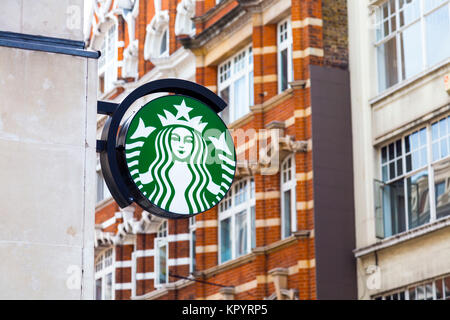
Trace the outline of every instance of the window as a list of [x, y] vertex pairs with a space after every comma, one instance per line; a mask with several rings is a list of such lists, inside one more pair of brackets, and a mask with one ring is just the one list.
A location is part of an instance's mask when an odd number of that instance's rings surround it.
[[380, 296], [373, 298], [376, 300], [450, 300], [450, 276], [447, 277], [430, 280], [424, 283], [407, 287], [400, 290], [396, 292], [385, 295]]
[[156, 285], [160, 285], [168, 283], [168, 243], [167, 239], [168, 231], [168, 223], [165, 219], [161, 224], [158, 229], [157, 236], [155, 239], [155, 259], [156, 281]]
[[109, 29], [105, 32], [104, 37], [102, 44], [101, 51], [101, 55], [99, 59], [98, 67], [99, 71], [99, 87], [100, 93], [107, 93], [114, 87], [114, 83], [117, 79], [117, 32], [116, 25], [112, 24]]
[[379, 91], [383, 91], [401, 81], [409, 78], [449, 57], [450, 57], [450, 7], [449, 0], [389, 0], [376, 9], [376, 44], [378, 68], [378, 79]]
[[282, 228], [281, 232], [283, 238], [289, 237], [296, 229], [296, 183], [295, 160], [295, 155], [290, 155], [282, 162], [281, 169], [280, 180], [281, 178], [281, 201], [282, 223]]
[[230, 123], [240, 118], [249, 113], [250, 109], [249, 107], [254, 104], [253, 67], [253, 60], [252, 47], [250, 46], [238, 53], [230, 59], [218, 66], [218, 90], [220, 97], [228, 103], [229, 107], [227, 108], [220, 114], [225, 123]]
[[289, 82], [293, 81], [292, 51], [292, 31], [291, 26], [290, 19], [286, 19], [279, 23], [277, 27], [277, 40], [278, 56], [277, 55], [278, 62], [278, 91], [281, 92], [285, 90], [289, 87]]
[[101, 201], [110, 197], [111, 195], [105, 181], [101, 171], [100, 164], [99, 160], [97, 163], [96, 183], [97, 185], [97, 193], [96, 197], [97, 203]]
[[223, 200], [219, 203], [219, 262], [223, 263], [230, 260], [250, 252], [250, 248], [254, 248], [256, 243], [254, 238], [255, 230], [255, 187], [253, 178], [249, 178], [238, 181], [233, 185]]
[[169, 40], [168, 33], [168, 29], [166, 29], [163, 33], [161, 38], [159, 56], [161, 57], [168, 56], [169, 48], [169, 43], [168, 38]]
[[95, 264], [95, 296], [96, 300], [110, 300], [114, 299], [113, 280], [113, 275], [114, 267], [113, 263], [114, 259], [113, 248], [109, 248], [97, 257]]
[[381, 238], [388, 237], [450, 215], [450, 159], [449, 155], [450, 139], [449, 127], [450, 121], [450, 115], [435, 122], [381, 148], [381, 173], [382, 181], [376, 181], [375, 211], [377, 224], [377, 236]]
[[195, 216], [190, 218], [189, 219], [189, 223], [190, 243], [190, 272], [193, 273], [196, 269], [196, 249], [195, 251], [196, 243], [196, 225]]

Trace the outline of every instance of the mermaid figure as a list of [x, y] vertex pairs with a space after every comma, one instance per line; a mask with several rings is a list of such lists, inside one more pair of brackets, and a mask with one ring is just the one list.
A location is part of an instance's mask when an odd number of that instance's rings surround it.
[[[154, 188], [148, 196], [149, 200], [160, 207], [175, 213], [198, 213], [208, 209], [215, 204], [208, 201], [205, 195], [206, 190], [215, 195], [220, 193], [221, 186], [214, 183], [206, 164], [208, 155], [206, 142], [201, 134], [207, 123], [200, 123], [200, 117], [190, 119], [188, 115], [190, 108], [186, 107], [184, 100], [180, 106], [176, 106], [179, 112], [176, 117], [169, 112], [165, 112], [165, 117], [159, 115], [163, 128], [157, 134], [155, 141], [156, 156], [145, 173], [139, 173], [140, 181], [144, 186], [154, 182]], [[183, 115], [187, 120], [180, 120]]]

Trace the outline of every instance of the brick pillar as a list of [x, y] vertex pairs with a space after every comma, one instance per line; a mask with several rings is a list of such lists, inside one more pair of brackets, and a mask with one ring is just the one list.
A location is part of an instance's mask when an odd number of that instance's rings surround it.
[[115, 262], [116, 266], [115, 271], [115, 300], [127, 300], [131, 298], [131, 290], [132, 286], [131, 279], [131, 255], [133, 251], [133, 245], [119, 245], [115, 247]]
[[154, 290], [154, 276], [155, 278], [154, 269], [154, 241], [156, 234], [152, 233], [153, 234], [138, 234], [136, 240], [136, 250], [134, 254], [136, 259], [136, 295], [140, 296]]
[[[180, 219], [178, 220], [169, 220], [168, 240], [169, 248], [169, 258], [168, 262], [169, 266], [169, 274], [173, 274], [178, 275], [185, 277], [189, 276], [189, 265], [190, 261], [189, 252], [189, 247], [190, 243], [189, 238], [189, 219]], [[169, 275], [169, 282], [175, 282], [179, 280], [179, 278], [171, 277]]]

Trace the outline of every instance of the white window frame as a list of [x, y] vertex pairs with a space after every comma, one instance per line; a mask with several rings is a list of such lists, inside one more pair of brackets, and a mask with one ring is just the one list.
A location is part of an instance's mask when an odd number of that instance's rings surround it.
[[[111, 195], [104, 179], [101, 169], [100, 161], [98, 157], [97, 161], [96, 172], [96, 203], [99, 203], [111, 197]], [[102, 191], [101, 198], [100, 200], [98, 193], [100, 190], [99, 189], [99, 179], [101, 179], [102, 186], [101, 184]]]
[[[428, 62], [426, 42], [426, 25], [425, 21], [427, 17], [445, 6], [448, 6], [449, 14], [450, 19], [450, 0], [446, 0], [441, 4], [429, 11], [425, 12], [424, 0], [419, 0], [419, 17], [400, 27], [400, 13], [404, 9], [400, 10], [399, 0], [395, 0], [395, 14], [392, 14], [389, 3], [392, 0], [386, 0], [375, 9], [375, 40], [374, 44], [376, 52], [375, 53], [377, 69], [377, 82], [378, 92], [382, 92], [408, 79], [413, 76], [403, 78], [402, 72], [403, 66], [400, 35], [407, 29], [416, 23], [419, 23], [421, 31], [420, 35], [422, 46], [422, 65], [419, 73], [427, 68], [432, 67]], [[397, 83], [394, 84], [383, 89], [380, 86], [380, 78], [378, 60], [378, 48], [392, 39], [395, 38], [396, 44], [397, 66]], [[389, 19], [382, 19], [382, 12], [384, 4], [387, 4], [389, 12]], [[388, 21], [389, 28], [389, 33], [385, 36], [381, 27], [385, 21]], [[391, 31], [391, 18], [395, 16], [395, 31]], [[379, 31], [381, 35], [380, 39], [377, 39], [377, 34]]]
[[[190, 247], [189, 254], [190, 258], [189, 269], [191, 274], [195, 271], [196, 261], [196, 250], [195, 248], [197, 236], [196, 229], [196, 221], [195, 216], [189, 218], [189, 249]], [[194, 233], [195, 235], [195, 243], [194, 240]]]
[[[218, 260], [220, 264], [230, 261], [239, 257], [237, 254], [237, 248], [238, 242], [236, 238], [237, 234], [236, 225], [236, 216], [240, 213], [244, 211], [246, 212], [247, 241], [246, 245], [247, 251], [241, 255], [250, 253], [253, 245], [252, 242], [253, 233], [255, 232], [254, 227], [254, 220], [252, 223], [252, 207], [255, 207], [256, 202], [255, 197], [254, 177], [250, 177], [235, 181], [224, 199], [219, 203], [218, 212], [218, 253]], [[221, 227], [221, 222], [229, 218], [230, 218], [231, 228], [230, 230], [231, 256], [230, 260], [222, 261], [221, 256], [222, 256], [221, 241], [222, 232]], [[236, 205], [236, 187], [241, 183], [247, 183], [245, 198], [246, 200], [242, 203]], [[227, 200], [230, 205], [225, 207], [225, 203]]]
[[[409, 131], [381, 146], [378, 151], [379, 167], [379, 175], [380, 179], [386, 186], [396, 181], [403, 180], [404, 187], [405, 228], [405, 232], [421, 226], [427, 225], [436, 221], [450, 217], [450, 215], [448, 215], [438, 219], [436, 215], [437, 211], [435, 201], [435, 185], [434, 168], [438, 165], [450, 161], [450, 144], [447, 145], [449, 152], [446, 156], [433, 161], [432, 155], [432, 126], [443, 119], [450, 118], [450, 114], [447, 114], [431, 121], [415, 129]], [[430, 214], [430, 218], [428, 222], [415, 227], [410, 227], [409, 216], [408, 192], [406, 180], [411, 177], [425, 170], [427, 171], [428, 179], [428, 197]], [[406, 155], [405, 139], [410, 135], [425, 129], [427, 142], [426, 143], [426, 149], [427, 159], [426, 164], [407, 172], [406, 163]], [[395, 162], [400, 158], [402, 162], [402, 175], [396, 175], [395, 178], [383, 181], [383, 174], [382, 170], [383, 166], [382, 159], [382, 150], [385, 146], [387, 149], [387, 157], [389, 152], [388, 148], [391, 143], [395, 143], [401, 139], [402, 153], [401, 157], [395, 158]], [[389, 236], [384, 235], [384, 238], [389, 238], [397, 235], [400, 233], [395, 233]], [[390, 163], [389, 158], [386, 163]]]
[[[231, 123], [245, 116], [250, 112], [250, 108], [254, 103], [254, 86], [253, 79], [254, 75], [253, 70], [253, 54], [252, 45], [248, 45], [230, 58], [223, 62], [218, 66], [217, 73], [218, 77], [217, 81], [218, 85], [218, 95], [221, 95], [221, 92], [228, 87], [229, 89], [229, 98], [227, 111], [228, 113], [228, 119], [224, 119], [226, 123]], [[236, 105], [234, 93], [236, 81], [241, 79], [244, 76], [245, 87], [244, 92], [245, 96], [239, 101], [239, 106]], [[238, 59], [244, 55], [243, 59], [243, 67], [239, 70], [237, 68], [241, 66], [238, 62], [242, 61]], [[236, 112], [243, 107], [244, 112]], [[223, 116], [222, 112], [220, 115]]]
[[[281, 224], [281, 239], [286, 238], [286, 223], [284, 215], [285, 204], [284, 197], [284, 193], [287, 191], [291, 191], [291, 210], [290, 215], [291, 219], [290, 224], [291, 229], [289, 233], [289, 237], [293, 232], [297, 231], [297, 221], [296, 198], [296, 173], [295, 154], [291, 154], [285, 158], [281, 164], [280, 177], [280, 190]], [[285, 168], [288, 164], [289, 161], [291, 161], [291, 167]], [[290, 173], [290, 179], [288, 178]]]
[[[117, 75], [118, 62], [117, 64], [118, 54], [117, 46], [118, 44], [118, 27], [116, 22], [113, 22], [105, 32], [102, 41], [101, 56], [99, 60], [99, 67], [98, 71], [99, 79], [103, 76], [103, 82], [104, 90], [102, 93], [99, 85], [99, 90], [101, 94], [107, 93], [113, 89], [117, 80]], [[110, 29], [114, 29], [113, 33]]]
[[[95, 277], [94, 281], [95, 293], [96, 294], [96, 286], [97, 280], [101, 280], [102, 285], [101, 300], [106, 300], [105, 294], [106, 280], [108, 274], [111, 274], [112, 283], [111, 284], [111, 300], [115, 300], [115, 251], [113, 246], [104, 250], [99, 254], [95, 260], [94, 266], [95, 270]], [[109, 266], [105, 266], [107, 252], [111, 254], [111, 263]], [[95, 300], [98, 297], [94, 296]]]
[[[155, 288], [159, 288], [168, 283], [169, 283], [169, 264], [168, 266], [169, 258], [169, 253], [168, 230], [168, 221], [164, 220], [158, 228], [157, 236], [154, 241], [155, 255], [154, 253], [155, 260], [154, 258], [155, 267], [154, 265], [155, 275]], [[159, 278], [160, 270], [160, 260], [159, 249], [164, 246], [166, 246], [166, 282], [161, 283]]]
[[[291, 22], [291, 18], [290, 17], [283, 20], [277, 24], [277, 62], [278, 94], [286, 90], [290, 87], [289, 83], [293, 81], [293, 69], [292, 50], [293, 42]], [[281, 54], [283, 50], [287, 50], [287, 86], [283, 91], [282, 86], [282, 77], [281, 58]], [[281, 33], [280, 28], [286, 23], [286, 30]]]

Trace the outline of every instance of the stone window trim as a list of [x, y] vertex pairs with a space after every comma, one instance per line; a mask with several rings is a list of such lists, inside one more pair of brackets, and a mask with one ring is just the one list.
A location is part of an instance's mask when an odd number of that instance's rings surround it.
[[[144, 48], [144, 59], [150, 61], [155, 64], [157, 64], [158, 59], [163, 58], [169, 56], [170, 31], [169, 26], [169, 13], [167, 9], [162, 11], [157, 11], [151, 22], [147, 25], [146, 30], [146, 34]], [[167, 49], [162, 55], [160, 54], [161, 42], [163, 38], [165, 32], [167, 32]]]

